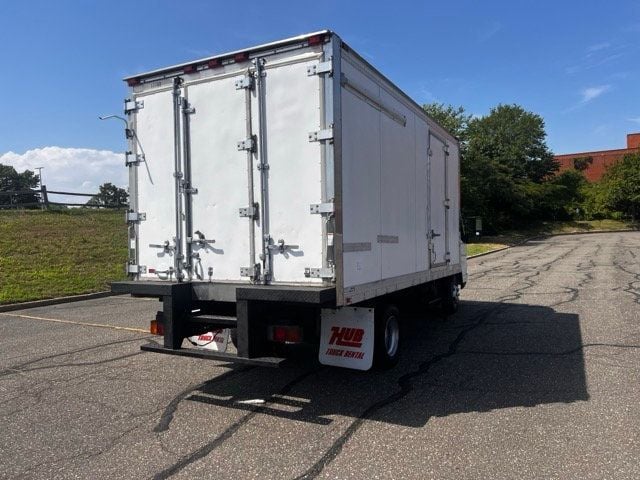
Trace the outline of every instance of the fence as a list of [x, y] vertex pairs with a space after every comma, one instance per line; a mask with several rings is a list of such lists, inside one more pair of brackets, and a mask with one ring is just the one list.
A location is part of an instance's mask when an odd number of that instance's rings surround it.
[[[48, 190], [44, 184], [40, 189], [28, 190], [4, 191], [0, 191], [0, 209], [14, 209], [34, 207], [39, 207], [43, 209], [48, 209], [52, 207], [76, 207], [99, 208], [125, 208], [127, 204], [104, 205], [100, 204], [90, 205], [86, 203], [58, 202], [49, 200], [49, 195], [59, 196], [62, 195], [66, 196], [87, 197], [91, 198], [97, 195], [96, 193], [85, 193], [57, 191]], [[9, 197], [9, 202], [5, 203], [3, 200]]]

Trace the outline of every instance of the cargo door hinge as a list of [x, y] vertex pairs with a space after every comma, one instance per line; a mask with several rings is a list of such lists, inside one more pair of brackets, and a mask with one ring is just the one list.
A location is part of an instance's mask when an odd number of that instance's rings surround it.
[[330, 60], [324, 62], [320, 62], [316, 64], [310, 65], [307, 68], [307, 76], [311, 76], [316, 75], [323, 74], [327, 73], [332, 74], [333, 70], [332, 67], [333, 63], [331, 58]]
[[255, 146], [256, 142], [253, 136], [251, 137], [237, 142], [237, 149], [238, 151], [242, 151], [244, 150], [253, 152], [255, 150]]
[[135, 165], [139, 165], [140, 163], [145, 161], [145, 157], [144, 154], [136, 154], [134, 155], [132, 151], [128, 151], [126, 152], [125, 153], [125, 165], [128, 166]]
[[259, 203], [254, 203], [254, 205], [247, 207], [239, 208], [239, 216], [241, 217], [256, 218], [257, 216]]
[[129, 274], [143, 274], [147, 273], [147, 267], [144, 265], [139, 265], [127, 263], [126, 266], [126, 273]]
[[144, 101], [139, 101], [132, 99], [125, 99], [124, 106], [124, 113], [127, 114], [138, 111], [139, 110], [144, 108]]
[[450, 207], [450, 198], [449, 200], [448, 198], [444, 200], [444, 205], [446, 209], [449, 209]]
[[236, 90], [247, 89], [252, 89], [254, 84], [254, 80], [252, 76], [247, 75], [235, 81], [235, 88]]
[[138, 222], [146, 220], [146, 213], [138, 212], [126, 212], [126, 222], [129, 223]]
[[305, 268], [305, 277], [309, 278], [313, 278], [334, 279], [335, 277], [335, 270], [333, 266], [326, 268], [313, 268], [309, 267]]
[[256, 264], [252, 267], [241, 267], [240, 270], [240, 276], [243, 277], [248, 277], [254, 280], [260, 277], [260, 274], [261, 268], [260, 264]]
[[333, 140], [333, 128], [329, 128], [312, 132], [309, 132], [308, 137], [309, 142], [323, 141], [328, 140]]
[[190, 105], [188, 101], [185, 97], [180, 97], [180, 105], [183, 112], [187, 114], [194, 114], [195, 112], [195, 108]]
[[332, 203], [321, 203], [319, 204], [311, 204], [310, 207], [310, 213], [313, 214], [330, 214], [334, 213], [334, 204]]

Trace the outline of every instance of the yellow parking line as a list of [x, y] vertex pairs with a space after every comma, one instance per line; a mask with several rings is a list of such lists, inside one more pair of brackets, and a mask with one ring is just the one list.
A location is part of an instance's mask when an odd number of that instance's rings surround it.
[[57, 323], [85, 326], [101, 328], [106, 328], [116, 330], [130, 331], [130, 332], [150, 334], [149, 330], [131, 327], [125, 327], [110, 325], [94, 323], [81, 322], [68, 320], [56, 319], [28, 315], [8, 313], [0, 313], [0, 315], [4, 316], [24, 318], [27, 319], [45, 321]]

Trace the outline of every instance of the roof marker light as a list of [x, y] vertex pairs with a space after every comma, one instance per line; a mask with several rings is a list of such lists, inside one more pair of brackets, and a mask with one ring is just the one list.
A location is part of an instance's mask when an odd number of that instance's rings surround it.
[[311, 45], [316, 45], [320, 44], [324, 40], [324, 36], [322, 35], [315, 35], [308, 38], [308, 43], [311, 47]]

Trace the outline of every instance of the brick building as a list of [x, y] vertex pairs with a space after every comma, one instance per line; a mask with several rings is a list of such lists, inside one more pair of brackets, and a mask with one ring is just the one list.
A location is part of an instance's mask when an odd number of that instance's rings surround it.
[[586, 179], [590, 182], [594, 182], [600, 180], [608, 167], [613, 164], [619, 161], [623, 156], [627, 154], [640, 152], [640, 133], [627, 134], [627, 148], [601, 151], [584, 152], [558, 155], [554, 156], [560, 165], [559, 173], [576, 167], [576, 158], [580, 163], [585, 161], [580, 159], [591, 158], [591, 163], [585, 163], [586, 167], [584, 171]]

